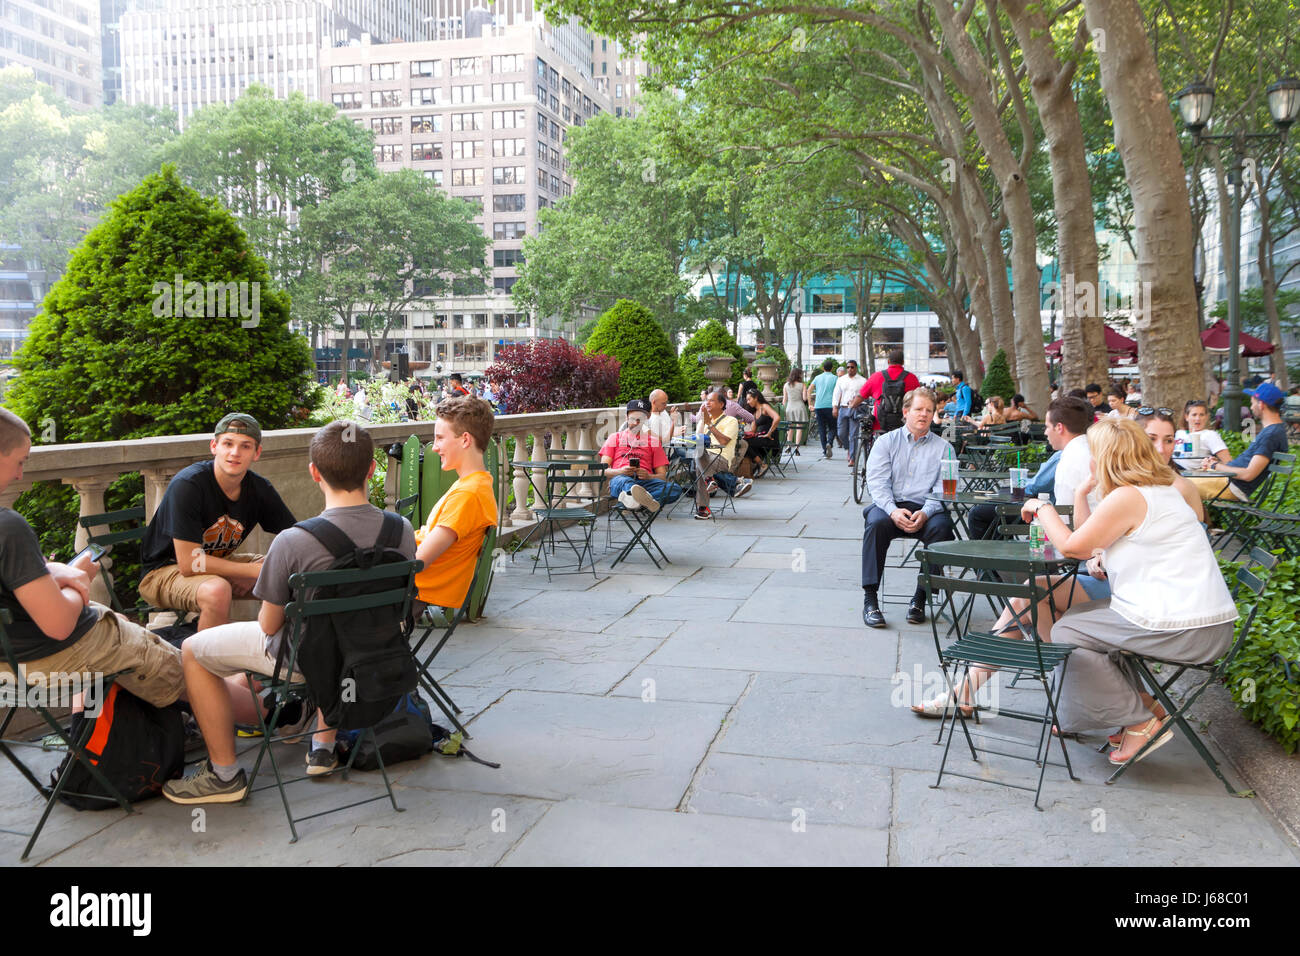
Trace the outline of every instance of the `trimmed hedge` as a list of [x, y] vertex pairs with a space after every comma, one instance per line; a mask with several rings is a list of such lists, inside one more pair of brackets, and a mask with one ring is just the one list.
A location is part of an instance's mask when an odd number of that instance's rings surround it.
[[1016, 391], [1015, 384], [1010, 376], [1008, 359], [1003, 349], [999, 349], [990, 363], [979, 392], [986, 400], [994, 395], [999, 395], [1008, 405]]
[[665, 389], [671, 401], [685, 401], [689, 398], [683, 386], [680, 366], [671, 343], [649, 309], [633, 301], [621, 299], [599, 318], [585, 349], [590, 354], [603, 354], [619, 359], [620, 365], [618, 403], [625, 403], [635, 398], [648, 399], [649, 393], [656, 388]]
[[723, 325], [716, 320], [710, 319], [691, 337], [683, 348], [679, 360], [679, 364], [687, 400], [692, 400], [710, 384], [705, 374], [707, 366], [699, 361], [699, 355], [708, 352], [722, 352], [734, 356], [737, 360], [732, 367], [732, 374], [725, 383], [738, 391], [744, 370], [743, 350]]

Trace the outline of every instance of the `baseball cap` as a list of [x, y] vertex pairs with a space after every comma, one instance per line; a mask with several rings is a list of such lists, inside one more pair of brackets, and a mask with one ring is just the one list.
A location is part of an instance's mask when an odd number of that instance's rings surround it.
[[214, 431], [214, 437], [219, 437], [228, 432], [252, 437], [259, 446], [262, 441], [262, 432], [259, 424], [252, 416], [244, 413], [230, 413], [223, 417], [217, 425]]
[[651, 411], [651, 406], [647, 401], [640, 399], [633, 399], [627, 403], [626, 411], [629, 415], [634, 412], [638, 412], [649, 415]]
[[1275, 408], [1280, 406], [1285, 398], [1284, 393], [1274, 384], [1266, 382], [1253, 389], [1247, 389], [1243, 391], [1247, 396], [1257, 397], [1264, 404]]

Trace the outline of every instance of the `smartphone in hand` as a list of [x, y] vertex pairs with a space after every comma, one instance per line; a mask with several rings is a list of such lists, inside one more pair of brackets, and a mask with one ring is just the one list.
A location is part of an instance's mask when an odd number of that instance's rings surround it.
[[72, 558], [69, 564], [76, 564], [84, 558], [88, 556], [90, 561], [97, 563], [107, 551], [107, 549], [97, 544], [91, 543]]

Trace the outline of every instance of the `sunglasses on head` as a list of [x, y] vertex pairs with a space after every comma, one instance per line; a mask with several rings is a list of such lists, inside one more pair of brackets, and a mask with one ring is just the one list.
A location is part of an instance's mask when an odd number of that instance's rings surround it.
[[1171, 409], [1164, 407], [1155, 408], [1151, 406], [1143, 406], [1138, 409], [1136, 414], [1141, 417], [1148, 417], [1158, 415], [1164, 418], [1172, 420], [1174, 413]]

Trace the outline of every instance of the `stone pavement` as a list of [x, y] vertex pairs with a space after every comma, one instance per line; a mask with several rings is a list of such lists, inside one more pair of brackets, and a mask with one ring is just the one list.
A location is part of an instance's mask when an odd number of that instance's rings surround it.
[[[905, 705], [939, 679], [930, 625], [905, 625], [902, 605], [886, 606], [890, 629], [870, 632], [860, 623], [860, 520], [844, 462], [819, 460], [814, 453], [798, 458], [799, 473], [763, 479], [733, 515], [711, 522], [693, 521], [686, 509], [656, 524], [656, 534], [673, 563], [657, 570], [643, 555], [594, 577], [531, 575], [526, 557], [498, 572], [484, 623], [463, 626], [439, 658], [446, 687], [471, 717], [472, 748], [501, 769], [434, 756], [394, 768], [400, 815], [382, 801], [304, 823], [293, 845], [275, 792], [258, 793], [247, 806], [212, 806], [203, 813], [157, 800], [140, 805], [137, 815], [57, 809], [32, 858], [58, 865], [206, 864], [677, 865], [960, 864], [1297, 865], [1300, 851], [1256, 800], [1231, 798], [1180, 736], [1108, 788], [1099, 734], [1070, 747], [1079, 783], [1050, 766], [1039, 813], [1027, 792], [951, 777], [935, 790], [937, 722], [915, 718]], [[380, 790], [376, 773], [293, 784], [299, 814]], [[12, 772], [0, 776], [0, 827], [30, 826], [40, 811], [29, 786]], [[994, 758], [983, 774], [1033, 784], [1032, 766]], [[886, 595], [905, 596], [915, 583], [909, 571], [886, 578]], [[989, 734], [1024, 735], [1028, 725], [1005, 719], [985, 724]], [[950, 769], [980, 772], [954, 745]], [[5, 862], [17, 862], [20, 840], [0, 839]], [[300, 748], [286, 748], [286, 758], [298, 765]], [[1003, 701], [1028, 692], [1003, 687]]]

